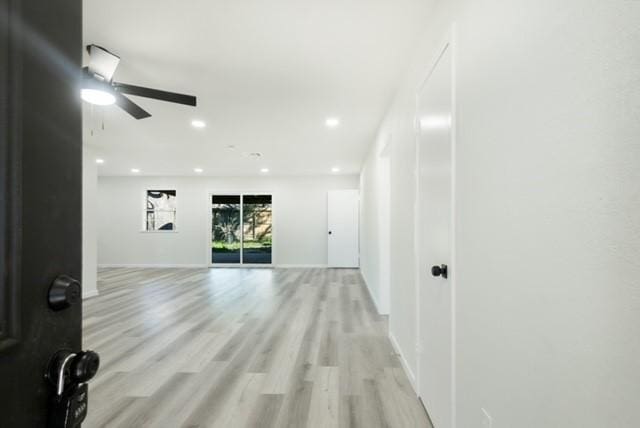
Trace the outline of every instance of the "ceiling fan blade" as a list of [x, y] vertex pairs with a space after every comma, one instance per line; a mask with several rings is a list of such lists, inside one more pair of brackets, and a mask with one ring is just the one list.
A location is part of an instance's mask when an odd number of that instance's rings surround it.
[[121, 58], [98, 45], [92, 44], [87, 46], [87, 50], [89, 54], [90, 61], [89, 62], [88, 68], [91, 73], [101, 76], [106, 81], [110, 83]]
[[132, 101], [128, 98], [120, 93], [115, 92], [116, 104], [136, 119], [143, 119], [151, 116], [151, 114], [146, 111]]
[[113, 82], [113, 86], [116, 91], [121, 93], [155, 99], [175, 103], [192, 106], [196, 106], [196, 97], [194, 96], [159, 90], [127, 84], [117, 82]]

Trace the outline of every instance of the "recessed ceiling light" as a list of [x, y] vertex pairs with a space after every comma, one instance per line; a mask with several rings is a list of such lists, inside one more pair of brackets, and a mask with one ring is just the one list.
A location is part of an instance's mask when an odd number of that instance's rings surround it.
[[246, 156], [253, 159], [259, 159], [261, 157], [261, 153], [259, 152], [250, 152], [252, 153], [247, 153]]
[[114, 95], [108, 92], [102, 90], [96, 89], [89, 89], [85, 88], [81, 90], [81, 98], [85, 101], [92, 104], [104, 106], [114, 104], [116, 100]]
[[105, 161], [102, 159], [99, 158], [95, 160], [96, 164], [104, 164]]
[[231, 150], [235, 150], [236, 146], [234, 145], [227, 145], [227, 149]]
[[206, 127], [206, 123], [204, 121], [200, 120], [192, 120], [191, 125], [196, 128], [202, 128]]
[[336, 173], [340, 172], [340, 168], [338, 167], [332, 167], [331, 171], [334, 173]]
[[140, 173], [140, 169], [136, 168], [132, 168], [131, 171], [133, 173]]
[[268, 173], [269, 171], [269, 169], [267, 168], [261, 168], [260, 172], [263, 173]]
[[340, 123], [340, 119], [335, 117], [331, 117], [326, 119], [326, 126], [330, 128], [334, 128], [337, 127]]
[[201, 168], [194, 168], [194, 172], [197, 173], [202, 173], [203, 171], [203, 169]]

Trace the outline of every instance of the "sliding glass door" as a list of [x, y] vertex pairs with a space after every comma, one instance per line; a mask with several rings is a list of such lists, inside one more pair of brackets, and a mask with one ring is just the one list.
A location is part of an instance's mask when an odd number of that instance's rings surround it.
[[243, 246], [242, 257], [243, 263], [254, 264], [270, 264], [272, 261], [272, 199], [271, 195], [243, 195], [242, 207], [243, 215]]
[[241, 259], [241, 197], [238, 195], [216, 195], [212, 197], [212, 263], [223, 263], [227, 264], [240, 263]]
[[263, 194], [236, 194], [234, 195], [215, 195], [211, 196], [212, 210], [211, 234], [212, 238], [211, 260], [212, 264], [272, 264], [272, 196]]

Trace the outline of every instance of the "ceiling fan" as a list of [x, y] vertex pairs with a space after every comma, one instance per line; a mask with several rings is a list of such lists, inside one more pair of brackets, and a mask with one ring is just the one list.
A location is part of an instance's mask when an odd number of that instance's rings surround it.
[[87, 46], [90, 59], [88, 66], [83, 68], [83, 82], [81, 94], [82, 99], [92, 104], [107, 105], [115, 104], [137, 119], [144, 119], [152, 115], [143, 109], [123, 94], [139, 96], [169, 102], [192, 106], [196, 106], [196, 97], [193, 96], [138, 86], [113, 81], [113, 76], [121, 58], [98, 45], [92, 44]]

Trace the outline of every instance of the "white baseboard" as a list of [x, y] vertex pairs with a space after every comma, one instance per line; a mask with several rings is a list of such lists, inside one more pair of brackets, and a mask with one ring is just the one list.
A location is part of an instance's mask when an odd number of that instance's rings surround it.
[[329, 267], [325, 264], [277, 264], [273, 267], [280, 268], [326, 268]]
[[99, 264], [97, 268], [206, 268], [210, 266], [206, 264]]
[[363, 279], [365, 283], [365, 288], [367, 291], [367, 293], [373, 302], [375, 307], [378, 314], [381, 314], [378, 301], [377, 300], [375, 296], [373, 295], [369, 286], [369, 283], [364, 275], [361, 270], [360, 272]]
[[391, 332], [389, 332], [389, 338], [394, 350], [399, 356], [400, 361], [403, 368], [407, 376], [416, 395], [418, 395], [417, 388], [416, 377], [412, 370], [411, 370], [397, 341]]
[[[106, 264], [99, 264], [97, 268], [204, 268], [215, 267], [214, 265], [204, 264], [113, 264], [110, 263]], [[233, 267], [245, 267], [249, 268], [253, 267], [282, 268], [327, 268], [327, 264], [286, 264], [264, 265], [265, 266], [257, 265], [241, 265], [233, 265]], [[219, 266], [223, 268], [228, 266]]]
[[[97, 268], [206, 268], [215, 267], [215, 265], [203, 264], [99, 264]], [[268, 268], [281, 268], [285, 269], [294, 268], [327, 268], [328, 266], [324, 264], [278, 264], [274, 265], [234, 265], [231, 267], [259, 268], [263, 267]], [[218, 266], [221, 267], [229, 267], [227, 266]]]
[[360, 269], [360, 273], [365, 283], [365, 288], [374, 303], [374, 305], [378, 314], [383, 315], [389, 315], [389, 312], [384, 312], [380, 310], [380, 306], [378, 301], [377, 299], [372, 293], [367, 280], [362, 270], [363, 269]]
[[83, 290], [83, 293], [82, 298], [85, 299], [93, 297], [98, 296], [98, 291], [94, 289], [95, 290], [89, 290], [87, 291]]

